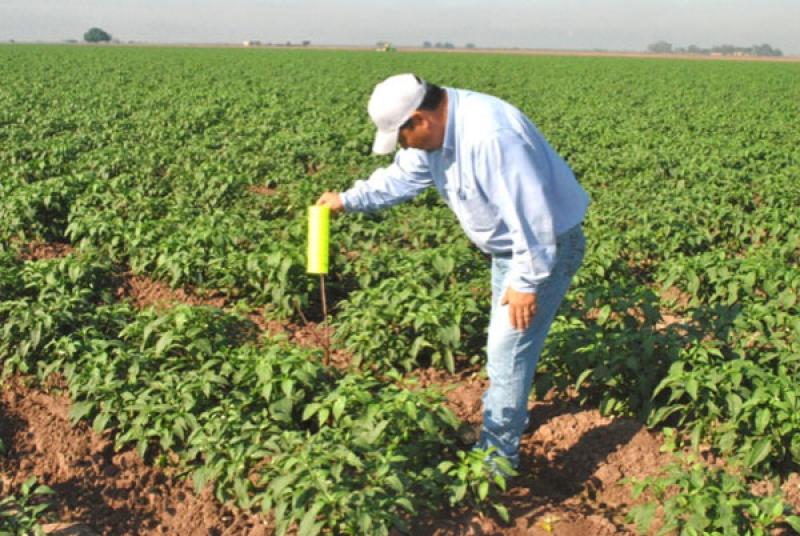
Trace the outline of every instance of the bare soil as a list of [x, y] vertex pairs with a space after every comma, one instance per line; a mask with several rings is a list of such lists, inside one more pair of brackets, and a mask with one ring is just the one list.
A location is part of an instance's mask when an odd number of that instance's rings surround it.
[[196, 306], [201, 305], [207, 305], [221, 308], [226, 305], [226, 298], [218, 293], [201, 293], [180, 288], [174, 289], [164, 282], [152, 279], [146, 276], [127, 273], [121, 275], [116, 293], [118, 299], [128, 299], [134, 307], [141, 309], [151, 306], [162, 311], [178, 303]]
[[20, 249], [20, 257], [24, 260], [30, 260], [34, 261], [61, 258], [72, 253], [75, 249], [70, 244], [53, 242], [52, 243], [32, 242], [22, 246]]
[[252, 193], [259, 195], [267, 196], [271, 196], [277, 194], [277, 189], [275, 188], [264, 185], [251, 185], [247, 189]]

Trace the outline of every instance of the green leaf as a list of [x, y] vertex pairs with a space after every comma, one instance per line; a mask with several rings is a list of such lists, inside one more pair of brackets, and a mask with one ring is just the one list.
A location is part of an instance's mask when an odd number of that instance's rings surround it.
[[206, 466], [202, 466], [194, 471], [191, 477], [194, 484], [195, 493], [200, 494], [207, 484], [212, 477], [212, 470]]
[[575, 382], [573, 387], [577, 390], [580, 390], [581, 387], [586, 380], [592, 373], [593, 369], [590, 368], [583, 371], [579, 376]]
[[279, 536], [285, 534], [291, 521], [290, 517], [286, 515], [286, 511], [288, 508], [288, 503], [285, 501], [279, 501], [274, 511], [274, 516], [276, 524], [276, 531]]
[[496, 466], [499, 471], [506, 475], [512, 476], [516, 476], [518, 473], [512, 466], [507, 457], [500, 456], [493, 458], [493, 462]]
[[290, 484], [296, 480], [297, 476], [298, 475], [290, 473], [290, 474], [281, 475], [271, 480], [268, 488], [275, 496], [279, 496]]
[[327, 408], [322, 407], [317, 414], [318, 422], [319, 426], [322, 426], [326, 424], [331, 411]]
[[389, 423], [389, 421], [381, 421], [376, 425], [372, 428], [361, 434], [359, 438], [367, 444], [371, 444], [375, 442]]
[[785, 522], [796, 532], [800, 533], [800, 516], [793, 515], [785, 517]]
[[248, 490], [248, 486], [249, 480], [242, 478], [235, 478], [233, 484], [234, 492], [239, 504], [243, 509], [248, 509], [251, 502], [251, 499]]
[[466, 494], [467, 488], [467, 483], [463, 483], [453, 487], [452, 499], [454, 505], [462, 501]]
[[782, 500], [776, 500], [775, 504], [774, 504], [772, 509], [771, 514], [773, 518], [777, 518], [784, 514], [785, 506]]
[[742, 406], [742, 399], [736, 393], [730, 393], [726, 396], [726, 400], [730, 416], [734, 418], [738, 416], [741, 410]]
[[92, 411], [95, 406], [95, 402], [89, 401], [85, 401], [81, 402], [77, 402], [72, 404], [69, 411], [69, 417], [72, 423], [74, 424], [84, 418]]
[[339, 420], [344, 411], [347, 400], [343, 397], [339, 397], [334, 403], [332, 409], [332, 413], [335, 420]]
[[304, 410], [302, 415], [301, 420], [306, 421], [310, 419], [320, 408], [320, 404], [316, 403], [311, 403], [306, 406]]
[[690, 396], [693, 400], [697, 400], [699, 386], [698, 381], [694, 378], [690, 378], [686, 383], [686, 391]]
[[162, 355], [163, 353], [172, 342], [173, 340], [173, 334], [170, 330], [161, 336], [157, 342], [154, 350], [157, 357]]
[[97, 433], [102, 433], [105, 429], [111, 414], [104, 412], [99, 412], [93, 421], [92, 426], [93, 430]]
[[498, 503], [492, 505], [498, 515], [505, 523], [509, 523], [510, 518], [509, 513], [506, 507]]
[[746, 457], [746, 465], [751, 468], [753, 468], [764, 460], [769, 454], [772, 446], [770, 438], [765, 438], [756, 442]]
[[362, 534], [369, 534], [372, 527], [372, 519], [368, 512], [362, 512], [359, 517], [359, 529]]
[[400, 497], [395, 500], [396, 504], [402, 507], [407, 511], [412, 514], [417, 513], [414, 507], [408, 498], [404, 497]]
[[657, 507], [657, 503], [647, 503], [642, 505], [637, 505], [632, 508], [630, 516], [636, 525], [638, 530], [642, 533], [646, 533], [649, 532], [651, 526], [656, 512]]
[[194, 340], [192, 344], [194, 348], [198, 349], [202, 353], [207, 354], [211, 354], [213, 353], [211, 344], [209, 340], [205, 338], [201, 338]]
[[757, 434], [761, 434], [765, 432], [770, 421], [771, 414], [768, 408], [763, 408], [757, 412], [755, 423], [755, 430]]
[[24, 482], [21, 486], [21, 492], [23, 496], [28, 496], [30, 493], [32, 488], [36, 483], [36, 476], [29, 476]]
[[315, 523], [318, 512], [321, 510], [322, 505], [318, 503], [315, 504], [306, 512], [301, 521], [298, 530], [298, 536], [316, 536], [322, 530], [322, 524]]
[[607, 321], [612, 311], [610, 305], [604, 305], [600, 310], [598, 314], [596, 322], [600, 325], [604, 325]]
[[439, 471], [446, 474], [454, 465], [453, 462], [449, 461], [445, 460], [447, 461], [442, 461], [437, 467]]
[[694, 425], [690, 434], [690, 440], [692, 445], [696, 450], [700, 446], [704, 431], [704, 427], [702, 422], [699, 422]]
[[487, 481], [483, 481], [479, 483], [478, 492], [478, 497], [480, 501], [483, 501], [487, 497], [489, 489], [489, 482]]
[[404, 487], [397, 475], [393, 474], [386, 477], [386, 482], [396, 493], [400, 494], [405, 491]]
[[455, 369], [455, 363], [453, 354], [450, 349], [446, 349], [444, 355], [446, 368], [450, 373], [454, 373]]
[[294, 381], [288, 378], [281, 381], [281, 388], [283, 392], [287, 398], [291, 398], [294, 386]]

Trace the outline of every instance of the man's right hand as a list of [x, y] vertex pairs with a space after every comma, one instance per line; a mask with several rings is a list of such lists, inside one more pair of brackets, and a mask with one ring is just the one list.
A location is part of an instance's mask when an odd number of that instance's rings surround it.
[[324, 192], [320, 197], [316, 203], [316, 205], [321, 206], [325, 206], [329, 207], [332, 213], [338, 213], [344, 211], [344, 206], [340, 194], [336, 192]]

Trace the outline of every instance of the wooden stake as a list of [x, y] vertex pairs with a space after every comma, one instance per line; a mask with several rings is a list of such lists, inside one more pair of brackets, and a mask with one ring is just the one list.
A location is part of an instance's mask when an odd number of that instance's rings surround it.
[[324, 334], [324, 340], [323, 344], [324, 354], [324, 366], [330, 366], [330, 339], [327, 327], [327, 316], [328, 316], [326, 295], [325, 276], [324, 274], [320, 274], [320, 283], [321, 298], [323, 309], [323, 319], [322, 326]]

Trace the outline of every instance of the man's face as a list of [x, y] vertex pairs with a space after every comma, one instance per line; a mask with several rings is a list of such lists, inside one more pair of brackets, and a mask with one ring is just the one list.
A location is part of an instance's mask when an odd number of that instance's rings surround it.
[[399, 129], [398, 137], [398, 141], [402, 148], [412, 148], [430, 151], [436, 150], [431, 122], [417, 112]]

